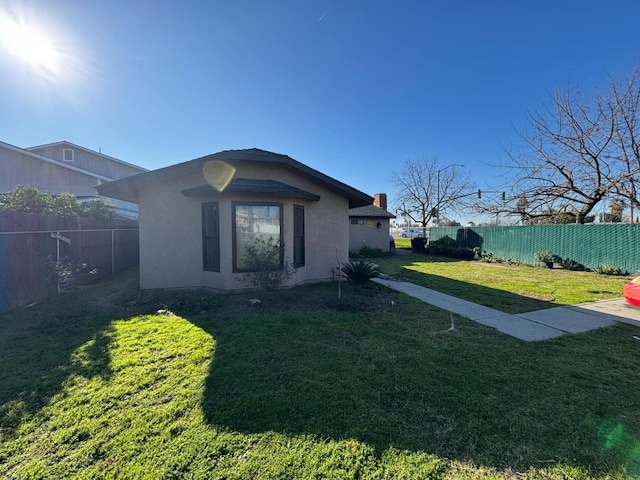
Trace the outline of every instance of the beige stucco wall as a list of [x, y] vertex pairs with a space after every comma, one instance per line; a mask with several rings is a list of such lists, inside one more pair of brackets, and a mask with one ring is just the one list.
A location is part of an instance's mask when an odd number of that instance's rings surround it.
[[[356, 252], [364, 245], [374, 248], [378, 248], [385, 252], [390, 252], [389, 231], [389, 219], [383, 218], [351, 217], [349, 221], [349, 252]], [[362, 221], [362, 224], [353, 225], [350, 220]], [[377, 222], [381, 222], [381, 227], [377, 228]]]
[[[139, 193], [140, 217], [140, 282], [143, 289], [162, 288], [201, 287], [224, 290], [245, 289], [248, 285], [240, 281], [243, 274], [233, 273], [232, 234], [232, 201], [271, 201], [283, 204], [283, 230], [286, 259], [293, 259], [293, 204], [303, 205], [305, 209], [305, 264], [286, 284], [291, 285], [333, 278], [332, 269], [336, 264], [336, 253], [342, 261], [348, 259], [348, 200], [312, 181], [283, 168], [262, 165], [258, 167], [244, 166], [236, 172], [236, 178], [252, 178], [277, 180], [321, 196], [319, 201], [285, 198], [266, 197], [250, 193], [213, 195], [205, 197], [184, 197], [181, 190], [206, 184], [203, 175], [199, 172], [172, 178], [141, 189]], [[203, 266], [201, 204], [211, 201], [219, 201], [220, 239], [220, 272], [204, 271]]]

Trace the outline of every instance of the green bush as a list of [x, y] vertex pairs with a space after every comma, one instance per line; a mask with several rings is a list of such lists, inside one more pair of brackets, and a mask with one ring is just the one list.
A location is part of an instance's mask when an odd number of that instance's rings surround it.
[[[425, 249], [425, 253], [432, 255], [439, 255], [451, 257], [456, 258], [463, 258], [464, 254], [461, 253], [461, 250], [465, 250], [459, 248], [455, 240], [447, 236], [446, 236], [439, 239], [429, 242], [429, 245]], [[472, 254], [470, 258], [474, 257]]]
[[473, 250], [467, 249], [455, 249], [451, 254], [452, 258], [462, 259], [467, 260], [473, 260], [475, 255]]
[[425, 249], [425, 253], [432, 255], [439, 255], [454, 258], [471, 260], [474, 258], [475, 252], [480, 247], [475, 247], [475, 249], [460, 248], [455, 240], [446, 236], [431, 242]]
[[79, 203], [79, 216], [83, 218], [87, 218], [104, 221], [111, 221], [115, 219], [116, 215], [115, 210], [115, 206], [108, 201], [104, 201], [101, 197], [95, 197], [86, 202]]
[[280, 287], [285, 280], [291, 278], [297, 270], [289, 260], [282, 260], [282, 249], [280, 241], [271, 237], [267, 240], [257, 239], [252, 244], [246, 248], [246, 268], [251, 271], [244, 276], [243, 281], [250, 284], [263, 293], [267, 293], [272, 292]]
[[493, 253], [485, 251], [483, 251], [481, 255], [480, 261], [482, 262], [491, 263], [493, 260]]
[[604, 263], [593, 268], [594, 272], [599, 274], [621, 276], [628, 275], [628, 272], [624, 272], [618, 267], [612, 264]]
[[573, 271], [585, 271], [586, 267], [582, 264], [569, 258], [567, 258], [563, 260], [562, 259], [561, 264], [562, 268]]
[[56, 282], [58, 287], [59, 291], [69, 290], [79, 284], [86, 283], [88, 279], [97, 275], [98, 270], [89, 268], [86, 263], [73, 262], [69, 257], [65, 256], [56, 261], [51, 255], [46, 263], [52, 280]]
[[350, 254], [351, 258], [378, 258], [383, 256], [383, 252], [382, 249], [378, 248], [371, 247], [367, 245], [362, 245], [357, 252]]
[[550, 268], [556, 263], [560, 264], [562, 262], [562, 258], [556, 254], [550, 251], [539, 251], [534, 253], [534, 259], [539, 262], [546, 264]]
[[483, 251], [481, 256], [479, 260], [486, 263], [505, 263], [511, 265], [521, 265], [526, 263], [512, 257], [502, 257], [495, 255], [491, 252]]
[[439, 239], [430, 242], [430, 246], [434, 245], [438, 247], [446, 249], [450, 249], [452, 250], [458, 248], [457, 242], [453, 239], [450, 237], [446, 236]]
[[361, 285], [367, 283], [371, 278], [375, 278], [379, 276], [378, 267], [371, 263], [360, 260], [351, 260], [347, 263], [342, 265], [341, 270], [342, 273], [348, 280], [357, 285]]
[[46, 215], [51, 215], [68, 218], [88, 218], [100, 221], [112, 221], [116, 215], [114, 206], [98, 197], [93, 198], [87, 202], [78, 202], [77, 198], [72, 193], [64, 193], [55, 196], [41, 192], [35, 187], [16, 186], [11, 192], [0, 195], [0, 210], [7, 210]]

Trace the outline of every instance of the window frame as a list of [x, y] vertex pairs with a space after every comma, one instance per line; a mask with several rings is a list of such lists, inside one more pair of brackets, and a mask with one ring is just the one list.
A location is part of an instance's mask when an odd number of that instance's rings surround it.
[[[220, 254], [220, 211], [219, 202], [207, 202], [202, 204], [202, 237], [203, 259], [203, 270], [207, 271], [220, 272], [221, 257]], [[208, 231], [206, 222], [207, 218], [206, 210], [215, 206], [215, 217], [216, 226], [215, 224], [216, 235], [207, 235]], [[217, 250], [216, 248], [217, 257], [213, 265], [211, 264], [209, 256], [210, 249], [208, 248], [209, 244], [208, 241], [211, 237], [217, 239]]]
[[[74, 149], [70, 148], [63, 148], [63, 161], [69, 163], [74, 163], [75, 160]], [[70, 157], [72, 158], [68, 159], [67, 157], [67, 152], [69, 152], [71, 153]]]
[[237, 213], [237, 207], [241, 206], [258, 207], [264, 206], [269, 207], [279, 207], [279, 230], [280, 252], [280, 268], [284, 268], [284, 237], [283, 226], [284, 204], [280, 202], [243, 201], [232, 201], [231, 230], [232, 228], [232, 269], [233, 273], [251, 273], [252, 270], [238, 267], [238, 245], [236, 217]]

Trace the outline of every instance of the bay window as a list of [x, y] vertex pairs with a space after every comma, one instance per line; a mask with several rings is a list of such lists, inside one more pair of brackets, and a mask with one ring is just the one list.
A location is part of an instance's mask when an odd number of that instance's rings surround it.
[[253, 270], [249, 258], [248, 251], [251, 247], [268, 248], [277, 246], [278, 250], [273, 261], [275, 268], [281, 268], [283, 263], [282, 220], [283, 205], [279, 203], [250, 202], [233, 202], [232, 218], [233, 224], [233, 272], [244, 272]]

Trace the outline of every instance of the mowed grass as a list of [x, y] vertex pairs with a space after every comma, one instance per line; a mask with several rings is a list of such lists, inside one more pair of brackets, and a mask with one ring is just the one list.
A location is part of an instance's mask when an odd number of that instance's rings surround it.
[[621, 276], [610, 276], [587, 272], [570, 271], [559, 268], [550, 269], [522, 264], [492, 263], [453, 259], [446, 257], [411, 253], [399, 250], [398, 254], [373, 260], [385, 274], [460, 298], [508, 313], [516, 314], [563, 305], [576, 304], [613, 298], [622, 297], [623, 285], [633, 277]]
[[[512, 479], [637, 478], [640, 473], [640, 345], [637, 327], [622, 325], [538, 343], [525, 343], [371, 283], [359, 289], [342, 283], [342, 299], [338, 302], [336, 282], [282, 291], [253, 309], [245, 303], [250, 296], [185, 293], [166, 294], [137, 292], [135, 273], [130, 272], [103, 283], [75, 290], [30, 307], [0, 315], [0, 478], [200, 478], [204, 479], [337, 478], [343, 479], [498, 478]], [[156, 315], [157, 309], [167, 307], [175, 314]]]
[[394, 242], [397, 249], [411, 249], [411, 238], [394, 237]]

